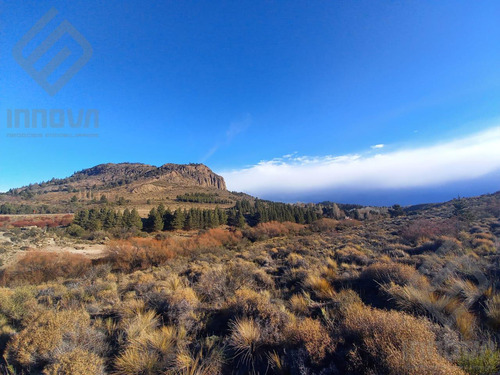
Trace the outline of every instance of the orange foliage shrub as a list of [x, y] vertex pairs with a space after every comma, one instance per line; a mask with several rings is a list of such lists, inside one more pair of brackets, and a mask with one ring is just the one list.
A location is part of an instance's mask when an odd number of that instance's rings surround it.
[[218, 228], [209, 230], [191, 238], [169, 238], [162, 240], [147, 238], [132, 238], [128, 240], [120, 240], [112, 241], [108, 246], [107, 255], [104, 261], [109, 261], [115, 269], [127, 272], [140, 269], [145, 269], [156, 266], [160, 266], [168, 261], [177, 255], [186, 255], [193, 251], [200, 249], [211, 249], [224, 246], [228, 247], [236, 245], [241, 239], [242, 235], [240, 231], [229, 231]]
[[323, 218], [318, 220], [317, 220], [310, 224], [309, 226], [311, 230], [318, 232], [323, 232], [334, 231], [337, 227], [339, 223], [338, 221], [333, 219], [327, 218]]
[[295, 234], [299, 232], [305, 228], [305, 226], [300, 224], [290, 222], [286, 222], [282, 223], [275, 221], [260, 223], [254, 227], [249, 229], [244, 232], [245, 237], [249, 238], [252, 241], [262, 240], [268, 238], [283, 236], [290, 234]]
[[34, 226], [42, 228], [48, 227], [50, 228], [69, 225], [73, 219], [73, 215], [67, 215], [62, 216], [44, 217], [40, 217], [17, 220], [10, 223], [14, 227], [23, 227]]
[[153, 266], [159, 266], [165, 263], [174, 256], [174, 252], [167, 247], [167, 242], [149, 238], [133, 238], [129, 240], [120, 240], [112, 241], [108, 246], [105, 260], [110, 262], [115, 269], [128, 272], [133, 270], [149, 268]]
[[84, 256], [79, 254], [61, 253], [38, 251], [30, 251], [17, 261], [6, 269], [3, 276], [3, 282], [6, 284], [11, 284], [15, 282], [17, 284], [27, 283], [32, 284], [38, 284], [61, 277], [79, 277], [89, 270], [91, 265], [91, 260]]
[[413, 221], [401, 232], [401, 236], [405, 239], [412, 242], [422, 242], [426, 240], [435, 238], [443, 235], [452, 236], [456, 236], [457, 232], [457, 226], [455, 221], [451, 219], [442, 220], [424, 219], [418, 219]]

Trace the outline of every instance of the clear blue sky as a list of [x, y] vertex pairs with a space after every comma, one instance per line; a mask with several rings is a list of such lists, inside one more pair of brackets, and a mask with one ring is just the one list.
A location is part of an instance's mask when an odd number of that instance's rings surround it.
[[[468, 136], [495, 126], [500, 113], [500, 3], [495, 1], [472, 2], [440, 1], [181, 1], [8, 1], [1, 2], [0, 112], [0, 191], [32, 182], [67, 176], [75, 171], [101, 163], [131, 161], [151, 164], [203, 162], [218, 172], [239, 171], [295, 152], [293, 161], [279, 161], [291, 169], [301, 162], [300, 156], [317, 157], [370, 154], [371, 146], [383, 144], [377, 151], [386, 152], [423, 147]], [[52, 98], [14, 60], [11, 51], [24, 34], [53, 6], [59, 11], [57, 21], [68, 20], [91, 44], [93, 51], [90, 61]], [[6, 110], [17, 108], [99, 109], [101, 115], [97, 138], [52, 138], [32, 139], [7, 137]], [[287, 199], [313, 199], [315, 195], [302, 189], [300, 194], [291, 194]], [[245, 190], [240, 178], [230, 174], [228, 178], [238, 190]], [[257, 174], [262, 186], [255, 191], [266, 198], [265, 176]], [[67, 133], [75, 133], [74, 129], [63, 129]]]

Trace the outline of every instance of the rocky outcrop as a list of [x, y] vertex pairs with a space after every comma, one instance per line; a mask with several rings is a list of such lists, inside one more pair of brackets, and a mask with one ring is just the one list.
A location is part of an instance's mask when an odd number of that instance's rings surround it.
[[99, 165], [76, 173], [68, 179], [79, 181], [87, 179], [96, 180], [104, 184], [112, 182], [121, 181], [128, 183], [142, 180], [146, 181], [153, 180], [169, 183], [190, 186], [214, 187], [225, 191], [226, 187], [223, 177], [216, 174], [204, 164], [165, 164], [160, 167], [137, 163], [123, 163], [115, 164], [110, 163]]

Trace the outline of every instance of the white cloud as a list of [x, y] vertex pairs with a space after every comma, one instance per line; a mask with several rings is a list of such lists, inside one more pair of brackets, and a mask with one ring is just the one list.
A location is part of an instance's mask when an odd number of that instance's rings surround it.
[[385, 145], [383, 144], [379, 144], [371, 146], [372, 149], [381, 149], [385, 147]]
[[304, 193], [330, 189], [356, 189], [361, 190], [424, 187], [477, 178], [500, 169], [500, 126], [462, 138], [424, 147], [399, 150], [385, 153], [371, 154], [354, 154], [339, 156], [299, 156], [295, 153], [271, 160], [264, 161], [244, 169], [222, 173], [230, 190], [243, 191], [260, 196], [275, 193]]

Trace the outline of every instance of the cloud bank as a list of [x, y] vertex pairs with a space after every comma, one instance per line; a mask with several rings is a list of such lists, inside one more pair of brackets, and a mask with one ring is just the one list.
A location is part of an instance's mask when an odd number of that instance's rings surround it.
[[474, 180], [492, 174], [500, 169], [500, 127], [496, 127], [466, 137], [423, 147], [382, 152], [382, 147], [377, 147], [363, 154], [353, 154], [338, 156], [327, 155], [318, 157], [300, 156], [293, 154], [267, 161], [263, 161], [247, 168], [220, 173], [225, 177], [229, 190], [243, 191], [264, 198], [283, 196], [299, 199], [303, 196], [312, 197], [315, 192], [364, 191], [384, 191], [435, 187], [458, 181]]

